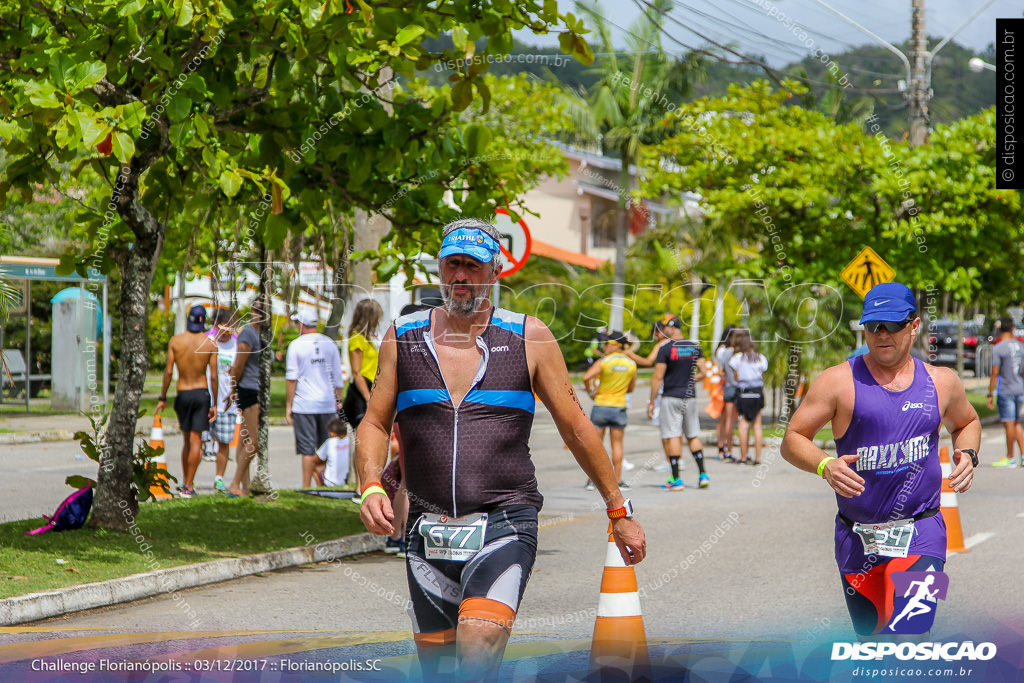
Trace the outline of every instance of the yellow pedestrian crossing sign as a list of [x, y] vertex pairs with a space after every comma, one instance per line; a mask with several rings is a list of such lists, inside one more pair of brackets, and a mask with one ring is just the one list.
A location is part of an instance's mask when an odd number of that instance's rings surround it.
[[869, 290], [874, 286], [880, 283], [893, 281], [896, 273], [871, 247], [865, 247], [841, 272], [841, 278], [863, 299]]

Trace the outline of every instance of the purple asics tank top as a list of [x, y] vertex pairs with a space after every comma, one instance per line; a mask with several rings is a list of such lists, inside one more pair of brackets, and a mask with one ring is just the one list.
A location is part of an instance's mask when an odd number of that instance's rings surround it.
[[[936, 388], [923, 362], [914, 358], [914, 377], [910, 386], [902, 391], [887, 391], [873, 378], [862, 356], [850, 360], [855, 389], [855, 403], [850, 425], [842, 437], [836, 438], [837, 454], [856, 454], [860, 457], [852, 466], [864, 480], [864, 490], [860, 496], [846, 498], [836, 494], [839, 512], [854, 522], [876, 523], [910, 518], [940, 505], [941, 470], [938, 455], [939, 427], [941, 421]], [[860, 572], [887, 561], [888, 557], [866, 556], [859, 536], [837, 516], [835, 531], [835, 550], [837, 563], [842, 574]], [[941, 513], [915, 522], [915, 531], [909, 550], [910, 555], [926, 555], [945, 560], [946, 542], [945, 526]]]

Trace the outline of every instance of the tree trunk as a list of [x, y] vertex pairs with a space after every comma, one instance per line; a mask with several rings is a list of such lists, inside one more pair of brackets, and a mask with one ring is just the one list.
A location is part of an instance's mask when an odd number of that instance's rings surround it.
[[618, 224], [616, 233], [614, 275], [611, 306], [609, 317], [609, 330], [623, 331], [624, 315], [625, 281], [626, 281], [625, 268], [626, 253], [628, 245], [629, 231], [629, 190], [630, 182], [628, 157], [623, 149], [620, 173], [619, 206]]
[[349, 251], [349, 235], [347, 222], [342, 222], [340, 232], [338, 228], [339, 220], [335, 215], [332, 203], [329, 203], [329, 218], [331, 222], [333, 238], [333, 267], [334, 275], [332, 293], [332, 308], [323, 333], [333, 340], [337, 340], [341, 332], [341, 322], [346, 309], [348, 288], [346, 286], [348, 277], [349, 265], [348, 257]]
[[260, 261], [261, 267], [259, 297], [263, 310], [270, 320], [260, 332], [262, 349], [260, 357], [259, 405], [259, 416], [257, 446], [257, 463], [256, 474], [250, 485], [251, 492], [256, 495], [268, 495], [272, 493], [272, 487], [269, 469], [269, 414], [271, 370], [274, 353], [272, 347], [273, 328], [271, 310], [271, 288], [273, 273], [273, 265], [268, 261], [266, 247], [260, 242]]
[[122, 254], [118, 261], [122, 274], [119, 307], [121, 318], [121, 354], [117, 381], [98, 474], [98, 481], [90, 521], [91, 526], [123, 531], [128, 529], [138, 512], [138, 498], [132, 484], [135, 433], [139, 406], [148, 367], [148, 356], [146, 352], [146, 338], [149, 308], [149, 293], [153, 274], [162, 246], [165, 227], [136, 203], [137, 217], [148, 224], [146, 233], [137, 237], [132, 248]]
[[789, 353], [787, 357], [787, 370], [783, 393], [783, 404], [779, 422], [788, 425], [796, 405], [796, 396], [802, 374], [801, 369], [802, 362], [801, 345], [793, 342], [789, 347]]

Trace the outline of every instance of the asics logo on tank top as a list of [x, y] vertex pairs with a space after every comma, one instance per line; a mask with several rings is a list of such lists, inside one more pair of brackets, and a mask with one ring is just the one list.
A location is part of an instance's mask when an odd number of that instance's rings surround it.
[[924, 458], [929, 453], [930, 433], [908, 439], [904, 441], [878, 445], [858, 447], [857, 451], [858, 459], [856, 463], [856, 470], [881, 470], [895, 468]]
[[908, 401], [903, 404], [902, 408], [902, 412], [905, 412], [911, 409], [923, 409], [925, 405], [921, 402], [914, 402]]

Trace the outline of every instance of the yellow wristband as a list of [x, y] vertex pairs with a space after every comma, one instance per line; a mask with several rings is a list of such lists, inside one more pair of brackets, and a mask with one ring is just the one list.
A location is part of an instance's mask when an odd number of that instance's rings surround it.
[[374, 494], [378, 494], [387, 495], [386, 491], [381, 486], [377, 485], [370, 485], [365, 488], [361, 495], [361, 503], [365, 502], [368, 495]]
[[818, 465], [817, 468], [817, 472], [818, 476], [824, 478], [824, 470], [828, 463], [836, 458], [830, 456], [826, 456]]

